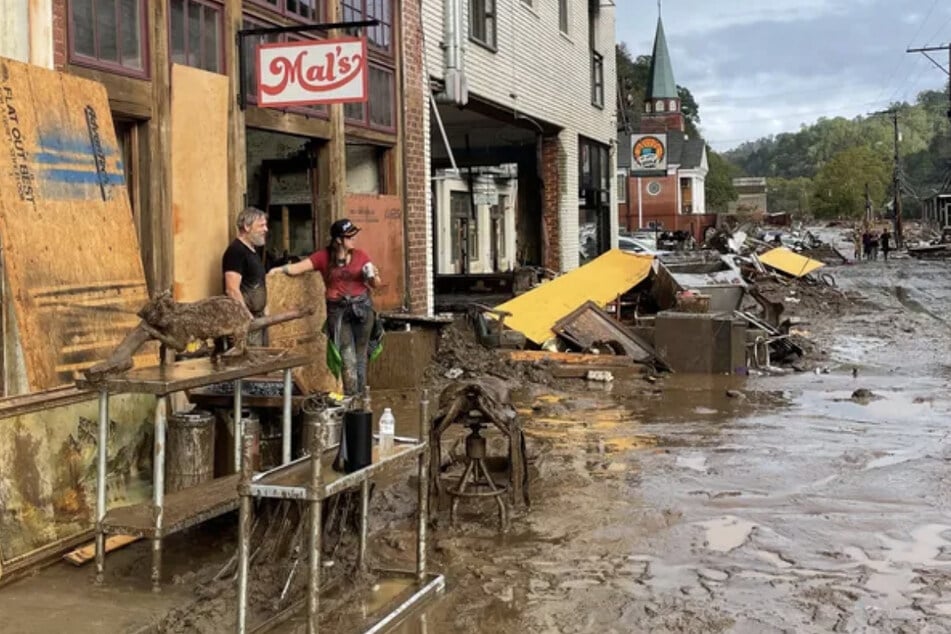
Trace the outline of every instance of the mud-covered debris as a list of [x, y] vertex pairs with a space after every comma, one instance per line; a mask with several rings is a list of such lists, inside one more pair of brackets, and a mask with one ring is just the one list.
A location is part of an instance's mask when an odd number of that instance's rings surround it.
[[866, 401], [874, 397], [874, 395], [872, 391], [866, 388], [860, 388], [853, 391], [851, 396], [852, 400], [859, 401]]
[[746, 399], [746, 395], [742, 392], [738, 390], [732, 389], [728, 389], [725, 393], [727, 397], [731, 398], [740, 399]]

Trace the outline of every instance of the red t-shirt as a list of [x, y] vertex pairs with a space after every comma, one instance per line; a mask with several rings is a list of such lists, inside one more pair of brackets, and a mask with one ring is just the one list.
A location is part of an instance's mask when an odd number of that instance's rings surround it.
[[309, 258], [315, 270], [320, 272], [324, 280], [326, 289], [326, 299], [336, 301], [348, 296], [354, 297], [366, 294], [368, 289], [363, 276], [362, 267], [371, 260], [364, 251], [357, 249], [352, 250], [349, 264], [345, 266], [330, 268], [330, 258], [328, 249], [322, 249], [311, 254]]

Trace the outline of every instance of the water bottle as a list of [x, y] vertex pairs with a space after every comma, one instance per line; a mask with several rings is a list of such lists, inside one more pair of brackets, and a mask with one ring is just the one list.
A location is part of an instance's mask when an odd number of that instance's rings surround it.
[[395, 419], [390, 408], [385, 408], [379, 422], [379, 434], [380, 442], [379, 446], [381, 455], [391, 451], [394, 445], [395, 425]]

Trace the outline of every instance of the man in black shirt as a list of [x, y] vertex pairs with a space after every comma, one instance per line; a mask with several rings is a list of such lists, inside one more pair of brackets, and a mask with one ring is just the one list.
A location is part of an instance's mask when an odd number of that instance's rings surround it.
[[[227, 248], [222, 258], [222, 265], [225, 293], [233, 298], [243, 302], [253, 317], [263, 317], [267, 302], [266, 273], [262, 258], [257, 249], [263, 248], [266, 243], [268, 229], [266, 214], [258, 208], [248, 207], [239, 214], [237, 220], [238, 236]], [[258, 330], [249, 333], [248, 344], [259, 346], [264, 345], [264, 330]]]

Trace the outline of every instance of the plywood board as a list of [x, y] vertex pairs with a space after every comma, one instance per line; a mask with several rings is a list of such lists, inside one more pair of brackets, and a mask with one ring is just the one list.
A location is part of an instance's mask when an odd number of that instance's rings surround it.
[[[91, 542], [81, 547], [77, 548], [63, 556], [64, 560], [76, 566], [80, 566], [91, 560], [95, 557], [95, 542]], [[105, 541], [104, 549], [106, 553], [122, 548], [141, 539], [141, 537], [125, 535], [108, 535]]]
[[221, 257], [228, 245], [231, 211], [228, 206], [228, 77], [175, 63], [172, 67], [171, 114], [171, 189], [172, 193], [174, 296], [178, 301], [194, 301], [224, 292]]
[[523, 333], [529, 340], [539, 344], [554, 336], [552, 329], [556, 322], [590, 300], [601, 307], [635, 286], [648, 276], [652, 268], [653, 256], [635, 255], [615, 249], [603, 254], [594, 260], [582, 266], [496, 307], [495, 309], [512, 313], [504, 322], [506, 326]]
[[374, 291], [373, 298], [375, 310], [389, 310], [402, 308], [405, 291], [405, 260], [403, 216], [402, 205], [399, 196], [352, 194], [347, 196], [347, 215], [361, 230], [357, 242], [358, 248], [366, 251], [379, 270], [382, 283], [380, 287]]
[[117, 144], [105, 89], [96, 82], [0, 58], [0, 231], [8, 291], [11, 296], [23, 351], [28, 390], [33, 391], [71, 383], [82, 371], [107, 356], [114, 346], [139, 322], [135, 313], [147, 299], [145, 279], [125, 181], [121, 152]]
[[326, 309], [323, 280], [320, 274], [315, 272], [294, 277], [277, 274], [268, 277], [268, 313], [273, 315], [299, 308], [315, 307], [315, 313], [309, 316], [269, 327], [268, 332], [268, 343], [270, 347], [293, 349], [298, 353], [313, 356], [313, 363], [294, 369], [292, 373], [296, 384], [306, 394], [335, 391], [342, 391], [339, 382], [329, 371], [326, 364], [326, 336], [321, 332], [326, 318]]

